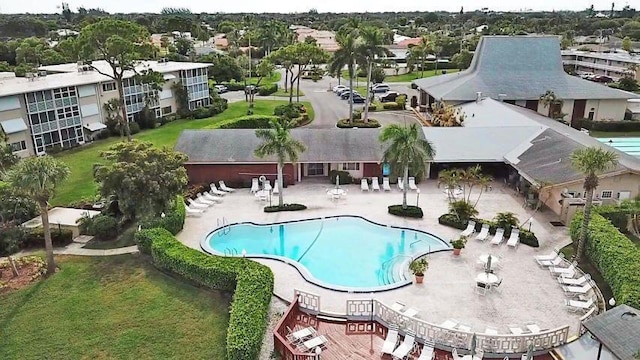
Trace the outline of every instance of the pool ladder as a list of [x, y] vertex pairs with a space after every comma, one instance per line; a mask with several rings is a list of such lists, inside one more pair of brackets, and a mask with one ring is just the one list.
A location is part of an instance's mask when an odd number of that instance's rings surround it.
[[238, 252], [237, 249], [233, 248], [226, 248], [224, 251], [224, 255], [227, 256], [238, 256]]
[[218, 218], [217, 219], [217, 228], [223, 230], [218, 232], [218, 236], [222, 236], [227, 234], [229, 233], [231, 229], [225, 217], [222, 217], [222, 219]]

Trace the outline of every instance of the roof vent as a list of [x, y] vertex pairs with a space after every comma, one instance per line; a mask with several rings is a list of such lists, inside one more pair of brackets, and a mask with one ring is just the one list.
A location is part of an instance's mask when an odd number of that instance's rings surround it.
[[479, 102], [482, 98], [482, 92], [477, 92], [476, 95], [476, 102]]

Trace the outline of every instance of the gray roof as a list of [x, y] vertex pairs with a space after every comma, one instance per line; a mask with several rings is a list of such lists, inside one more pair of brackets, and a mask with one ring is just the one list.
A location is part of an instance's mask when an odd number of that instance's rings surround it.
[[636, 94], [619, 90], [566, 74], [563, 69], [559, 40], [557, 36], [483, 36], [479, 42], [469, 69], [461, 72], [420, 79], [413, 81], [417, 86], [435, 98], [447, 101], [475, 101], [478, 92], [496, 99], [503, 93], [506, 100], [536, 100], [548, 90], [552, 90], [560, 99], [622, 99], [639, 98]]
[[0, 121], [0, 126], [7, 135], [10, 134], [16, 133], [27, 130], [27, 127], [24, 120], [22, 118], [18, 118], [16, 119], [15, 119]]
[[636, 309], [624, 304], [623, 304], [583, 322], [583, 326], [617, 357], [622, 360], [630, 360], [635, 359], [634, 355], [640, 352], [640, 310]]
[[[292, 136], [302, 142], [308, 148], [299, 157], [299, 162], [379, 162], [383, 154], [383, 148], [378, 139], [380, 129], [336, 129], [291, 129]], [[253, 152], [261, 142], [255, 135], [255, 129], [218, 129], [214, 130], [183, 130], [174, 149], [188, 155], [188, 163], [273, 163], [276, 158], [257, 158]]]

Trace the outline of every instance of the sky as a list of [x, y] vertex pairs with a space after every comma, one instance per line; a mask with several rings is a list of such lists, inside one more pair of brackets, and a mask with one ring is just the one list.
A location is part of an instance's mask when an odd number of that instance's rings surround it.
[[[241, 0], [237, 1], [217, 0], [191, 0], [187, 1], [165, 0], [137, 0], [133, 1], [121, 0], [66, 0], [72, 10], [82, 7], [89, 8], [101, 8], [109, 12], [158, 12], [165, 7], [186, 7], [195, 13], [206, 12], [210, 13], [221, 12], [278, 12], [282, 13], [305, 12], [313, 8], [321, 12], [332, 12], [429, 11], [443, 10], [459, 12], [462, 6], [467, 12], [485, 7], [495, 11], [516, 11], [526, 9], [549, 11], [554, 10], [584, 10], [592, 4], [598, 9], [611, 9], [611, 0], [506, 0], [455, 0], [451, 1], [419, 0], [405, 0], [400, 3], [386, 0], [326, 0], [322, 1], [314, 0]], [[52, 13], [60, 11], [59, 6], [63, 0], [32, 0], [28, 1], [0, 0], [0, 13]], [[616, 8], [621, 9], [628, 2], [616, 2]]]

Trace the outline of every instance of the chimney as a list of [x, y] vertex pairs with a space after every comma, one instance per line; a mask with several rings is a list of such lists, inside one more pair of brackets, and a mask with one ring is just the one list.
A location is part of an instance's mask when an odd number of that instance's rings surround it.
[[478, 103], [482, 98], [482, 92], [477, 92], [476, 95], [476, 103]]

